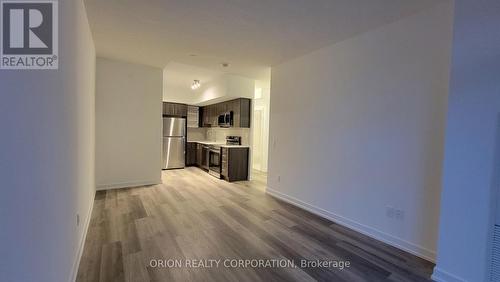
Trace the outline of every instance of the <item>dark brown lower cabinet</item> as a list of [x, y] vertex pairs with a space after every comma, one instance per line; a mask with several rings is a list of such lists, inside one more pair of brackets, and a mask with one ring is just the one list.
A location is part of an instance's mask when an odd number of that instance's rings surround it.
[[224, 179], [230, 182], [248, 180], [248, 170], [249, 148], [240, 148], [222, 147], [221, 166], [221, 174]]
[[196, 165], [201, 168], [202, 166], [203, 157], [202, 154], [203, 152], [202, 145], [198, 143], [196, 143]]
[[199, 145], [195, 142], [187, 142], [186, 153], [186, 166], [192, 166], [197, 165], [197, 145]]

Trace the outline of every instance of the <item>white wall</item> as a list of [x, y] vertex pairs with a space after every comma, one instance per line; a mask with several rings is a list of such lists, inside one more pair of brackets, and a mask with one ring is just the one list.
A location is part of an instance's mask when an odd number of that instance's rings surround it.
[[475, 1], [471, 0], [456, 0], [455, 5], [455, 15], [452, 68], [447, 121], [443, 184], [437, 266], [433, 278], [439, 281], [483, 281], [487, 280], [488, 254], [488, 243], [491, 230], [494, 198], [492, 192], [498, 187], [500, 172], [500, 79], [500, 2], [496, 0]]
[[133, 64], [101, 58], [97, 58], [96, 91], [96, 174], [97, 190], [104, 189], [139, 186], [149, 184], [161, 183], [161, 176], [162, 86], [162, 70], [147, 66]]
[[[272, 68], [270, 138], [268, 192], [294, 202], [352, 228], [432, 260], [435, 256], [438, 226], [441, 166], [443, 147], [445, 113], [448, 89], [452, 16], [452, 5], [445, 2], [431, 9], [287, 62]], [[404, 220], [400, 221], [386, 216], [386, 206], [404, 210]]]
[[[0, 201], [0, 281], [38, 281], [42, 282], [69, 281], [76, 275], [77, 265], [95, 192], [94, 173], [94, 103], [95, 51], [82, 0], [72, 1], [59, 1], [59, 69], [30, 71], [22, 70], [0, 71], [0, 126], [2, 133], [0, 140], [0, 174], [2, 195]], [[81, 216], [80, 226], [75, 225], [77, 213]]]
[[184, 86], [169, 82], [169, 76], [173, 75], [171, 69], [163, 69], [163, 101], [189, 104], [192, 105], [206, 105], [238, 98], [253, 98], [255, 86], [255, 80], [235, 75], [226, 74], [215, 77], [209, 81], [201, 81], [202, 86], [197, 90], [192, 90], [190, 87], [191, 84], [186, 82]]
[[195, 91], [197, 96], [195, 104], [200, 105], [206, 105], [238, 98], [253, 98], [255, 86], [255, 80], [235, 75], [225, 74], [213, 80], [203, 84], [199, 91]]

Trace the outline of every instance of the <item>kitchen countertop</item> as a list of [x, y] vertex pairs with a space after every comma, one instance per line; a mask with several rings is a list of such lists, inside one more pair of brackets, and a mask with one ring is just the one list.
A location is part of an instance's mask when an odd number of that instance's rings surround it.
[[249, 148], [249, 146], [247, 145], [230, 145], [223, 143], [211, 141], [204, 141], [188, 140], [187, 142], [197, 143], [205, 145], [215, 145], [226, 148]]

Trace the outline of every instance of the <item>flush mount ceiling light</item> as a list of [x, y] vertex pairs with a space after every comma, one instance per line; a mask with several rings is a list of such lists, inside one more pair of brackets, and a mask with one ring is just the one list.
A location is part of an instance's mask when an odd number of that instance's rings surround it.
[[197, 88], [201, 87], [200, 81], [198, 80], [194, 80], [191, 86], [191, 89], [194, 90], [199, 89]]

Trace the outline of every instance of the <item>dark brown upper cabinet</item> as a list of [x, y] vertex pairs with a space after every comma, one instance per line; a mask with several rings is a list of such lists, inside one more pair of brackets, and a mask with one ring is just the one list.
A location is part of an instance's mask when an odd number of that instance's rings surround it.
[[218, 116], [226, 112], [233, 111], [233, 123], [232, 127], [250, 128], [251, 102], [251, 100], [246, 98], [240, 98], [228, 101], [202, 107], [201, 111], [201, 123], [203, 127], [218, 127]]
[[173, 103], [167, 102], [163, 102], [163, 116], [176, 117], [187, 117], [188, 110], [188, 106], [185, 104]]
[[217, 108], [217, 104], [216, 104], [208, 106], [210, 107], [211, 116], [210, 117], [210, 121], [213, 127], [218, 125], [218, 119], [219, 113]]
[[201, 126], [204, 127], [214, 127], [218, 125], [215, 123], [213, 123], [213, 111], [211, 106], [204, 106], [200, 109], [201, 119]]
[[190, 128], [198, 128], [200, 125], [200, 118], [199, 107], [195, 106], [188, 106], [187, 119], [187, 127]]
[[251, 100], [249, 99], [242, 98], [230, 101], [229, 100], [230, 106], [229, 104], [230, 110], [231, 111], [233, 111], [233, 121], [234, 127], [249, 128], [250, 128], [250, 114]]

